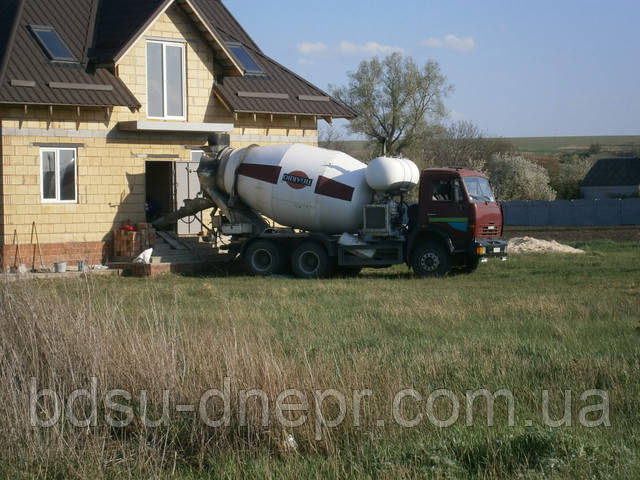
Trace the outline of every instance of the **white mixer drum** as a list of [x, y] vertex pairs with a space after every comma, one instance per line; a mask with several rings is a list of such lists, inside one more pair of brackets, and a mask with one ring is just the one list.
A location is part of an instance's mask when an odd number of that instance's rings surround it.
[[406, 191], [418, 185], [420, 177], [420, 173], [418, 168], [415, 163], [407, 159], [383, 157], [379, 157], [372, 160], [368, 166], [366, 172], [366, 180], [369, 187], [378, 192], [383, 192]]
[[222, 172], [225, 191], [230, 194], [235, 187], [237, 194], [248, 206], [282, 225], [300, 229], [328, 233], [355, 232], [363, 226], [363, 206], [371, 201], [373, 194], [365, 179], [366, 165], [344, 153], [300, 144], [256, 147], [236, 150], [231, 155]]

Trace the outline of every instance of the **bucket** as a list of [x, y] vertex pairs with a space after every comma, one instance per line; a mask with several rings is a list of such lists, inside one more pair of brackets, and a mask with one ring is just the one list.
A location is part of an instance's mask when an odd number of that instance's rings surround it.
[[67, 266], [66, 262], [54, 262], [54, 265], [55, 273], [65, 273], [66, 271]]

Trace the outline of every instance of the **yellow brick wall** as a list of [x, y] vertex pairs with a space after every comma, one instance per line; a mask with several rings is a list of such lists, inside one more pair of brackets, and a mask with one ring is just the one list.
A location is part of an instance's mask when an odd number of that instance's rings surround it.
[[[29, 243], [32, 222], [36, 221], [40, 243], [84, 242], [105, 241], [113, 227], [127, 220], [134, 222], [144, 221], [144, 204], [145, 198], [144, 175], [146, 159], [135, 155], [178, 155], [181, 161], [190, 161], [190, 152], [185, 146], [204, 145], [207, 135], [181, 134], [152, 135], [138, 134], [123, 139], [116, 122], [128, 120], [146, 120], [146, 108], [133, 113], [127, 108], [83, 108], [79, 111], [70, 107], [54, 107], [52, 111], [43, 107], [29, 107], [26, 113], [23, 106], [0, 106], [0, 120], [2, 128], [2, 168], [3, 206], [0, 210], [4, 227], [4, 245], [11, 245], [14, 229], [18, 230], [20, 243]], [[118, 66], [119, 75], [143, 105], [146, 101], [146, 36], [186, 39], [188, 108], [187, 118], [188, 122], [235, 123], [232, 135], [243, 136], [241, 141], [232, 141], [232, 146], [239, 148], [255, 143], [289, 143], [285, 137], [313, 145], [317, 144], [317, 124], [313, 118], [288, 116], [242, 115], [236, 118], [212, 95], [213, 79], [213, 62], [209, 46], [178, 6], [172, 6], [133, 47]], [[42, 204], [40, 189], [40, 149], [35, 143], [74, 143], [86, 145], [78, 149], [77, 158], [78, 173], [77, 184], [78, 202], [71, 204]], [[7, 128], [15, 134], [7, 135]]]
[[118, 64], [118, 75], [142, 104], [141, 115], [130, 113], [126, 110], [119, 112], [118, 120], [146, 119], [147, 114], [146, 47], [148, 38], [185, 41], [187, 102], [187, 120], [191, 122], [233, 122], [233, 117], [213, 94], [214, 78], [215, 73], [212, 48], [190, 19], [179, 6], [174, 5], [162, 14], [156, 21], [134, 45]]
[[[142, 105], [140, 112], [131, 112], [125, 108], [115, 108], [111, 122], [141, 120], [148, 120], [147, 112], [146, 47], [148, 38], [185, 41], [187, 104], [187, 121], [197, 123], [233, 123], [236, 127], [232, 133], [237, 135], [298, 136], [309, 136], [309, 144], [317, 144], [317, 122], [311, 117], [276, 116], [259, 115], [254, 119], [253, 115], [241, 115], [236, 119], [213, 93], [216, 71], [211, 46], [194, 24], [178, 5], [174, 5], [159, 17], [118, 63], [117, 74], [129, 88]], [[235, 146], [244, 146], [243, 142]]]

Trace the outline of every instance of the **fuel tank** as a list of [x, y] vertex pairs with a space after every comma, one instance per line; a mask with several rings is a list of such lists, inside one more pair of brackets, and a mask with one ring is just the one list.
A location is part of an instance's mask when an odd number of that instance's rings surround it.
[[420, 173], [415, 163], [409, 160], [401, 158], [377, 157], [370, 162], [366, 171], [366, 180], [370, 188], [378, 192], [390, 192], [407, 191], [413, 188], [419, 183]]

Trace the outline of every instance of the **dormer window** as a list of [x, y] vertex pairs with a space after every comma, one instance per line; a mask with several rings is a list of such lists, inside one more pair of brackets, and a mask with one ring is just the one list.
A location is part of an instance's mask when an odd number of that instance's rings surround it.
[[261, 67], [257, 63], [252, 56], [242, 44], [235, 42], [227, 42], [226, 45], [229, 50], [244, 70], [245, 74], [262, 74], [264, 73]]
[[186, 120], [186, 99], [185, 56], [185, 44], [150, 40], [147, 44], [147, 112], [148, 118], [179, 120]]
[[49, 26], [29, 25], [29, 29], [34, 36], [45, 53], [52, 61], [56, 62], [77, 63], [77, 59], [73, 55], [70, 50], [58, 34], [53, 26]]

